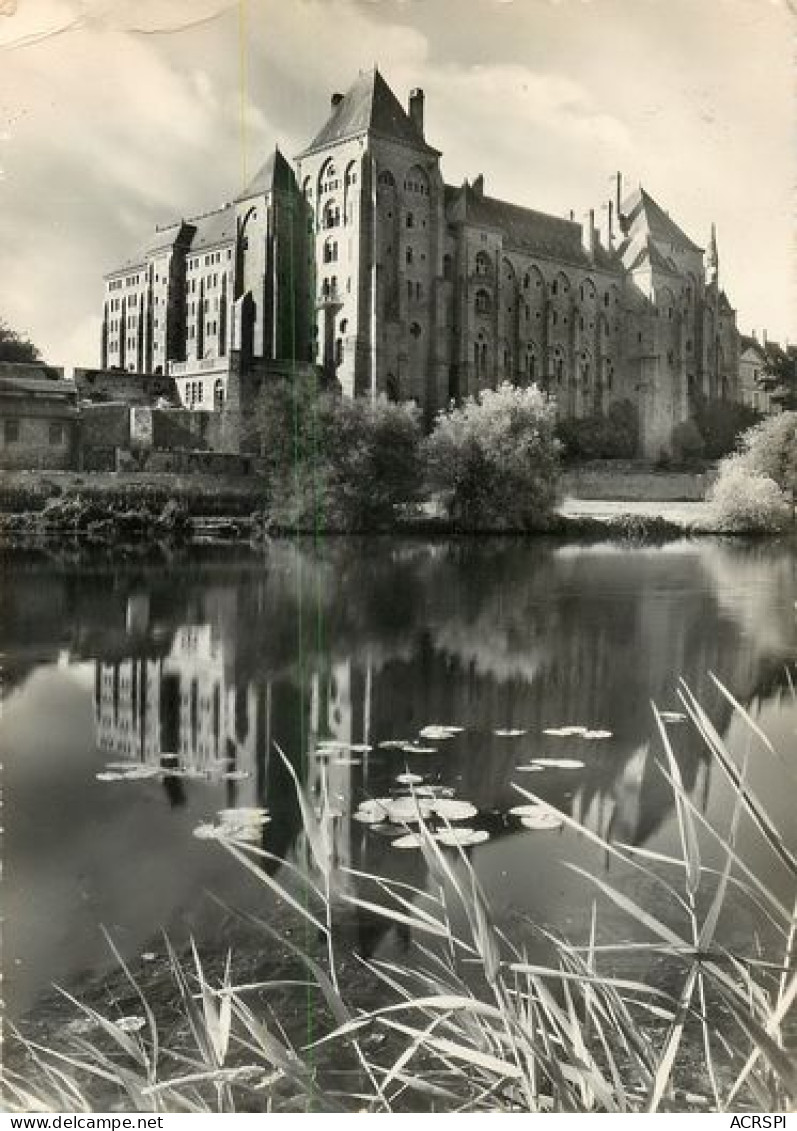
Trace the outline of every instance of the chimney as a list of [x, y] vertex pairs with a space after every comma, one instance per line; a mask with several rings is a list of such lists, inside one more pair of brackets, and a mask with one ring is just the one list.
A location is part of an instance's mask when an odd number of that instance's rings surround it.
[[415, 88], [410, 92], [408, 108], [409, 116], [418, 133], [423, 139], [424, 135], [424, 105], [425, 97], [422, 88]]
[[762, 343], [765, 348], [767, 344], [767, 330], [764, 328], [762, 331]]
[[336, 92], [331, 95], [331, 109], [334, 111], [343, 100], [344, 96], [341, 92]]
[[483, 197], [484, 191], [484, 176], [480, 173], [474, 180], [471, 187], [474, 193], [479, 197]]
[[757, 342], [757, 330], [755, 329], [754, 328], [751, 332], [752, 339], [756, 342]]
[[594, 259], [597, 241], [597, 234], [595, 226], [595, 216], [594, 209], [591, 209], [582, 224], [582, 242], [584, 249], [590, 258]]

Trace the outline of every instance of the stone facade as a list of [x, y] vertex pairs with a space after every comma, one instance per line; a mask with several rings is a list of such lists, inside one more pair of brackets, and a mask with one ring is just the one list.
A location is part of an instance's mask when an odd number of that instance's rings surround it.
[[507, 380], [520, 384], [536, 382], [555, 396], [561, 417], [581, 417], [605, 411], [615, 401], [630, 400], [639, 408], [642, 454], [652, 459], [670, 450], [673, 427], [688, 418], [696, 397], [739, 398], [739, 338], [734, 310], [721, 286], [716, 234], [712, 231], [707, 251], [695, 244], [642, 187], [624, 194], [620, 175], [599, 232], [593, 211], [581, 223], [489, 197], [481, 174], [457, 187], [444, 183], [440, 153], [425, 138], [423, 91], [411, 91], [406, 111], [375, 69], [360, 75], [347, 94], [334, 94], [324, 126], [296, 158], [296, 173], [276, 149], [247, 190], [224, 209], [164, 228], [137, 258], [106, 277], [102, 362], [112, 367], [167, 371], [175, 377], [183, 404], [207, 410], [226, 406], [233, 354], [239, 357], [239, 404], [249, 372], [314, 362], [350, 396], [377, 395], [418, 402], [428, 423], [445, 404]]
[[64, 379], [63, 370], [37, 364], [0, 363], [0, 469], [66, 469], [73, 466], [76, 448], [78, 419], [77, 398], [74, 384]]

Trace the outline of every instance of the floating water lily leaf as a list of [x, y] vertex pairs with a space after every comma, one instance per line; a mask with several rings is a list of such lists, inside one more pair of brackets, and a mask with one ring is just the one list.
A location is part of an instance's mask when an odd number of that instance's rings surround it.
[[477, 808], [469, 802], [453, 799], [440, 798], [431, 804], [432, 811], [439, 817], [451, 821], [463, 820], [475, 816], [478, 812]]
[[454, 797], [455, 790], [451, 787], [436, 785], [418, 785], [414, 791], [416, 796], [422, 798]]
[[562, 818], [547, 806], [540, 804], [530, 804], [513, 807], [509, 812], [514, 816], [519, 817], [524, 827], [531, 829], [551, 829], [559, 827], [564, 823]]
[[424, 754], [433, 754], [437, 752], [437, 747], [424, 746], [413, 743], [404, 743], [401, 748], [405, 753]]
[[516, 729], [508, 728], [506, 729], [495, 729], [493, 732], [496, 737], [509, 738], [519, 737], [527, 734], [527, 730], [523, 729]]
[[583, 768], [585, 764], [583, 761], [575, 759], [563, 759], [539, 758], [533, 760], [533, 764], [541, 769], [548, 768], [574, 769]]
[[106, 782], [115, 781], [120, 781], [125, 780], [125, 775], [122, 773], [111, 771], [102, 771], [95, 774], [97, 780]]
[[396, 776], [396, 782], [400, 784], [409, 785], [414, 785], [423, 782], [423, 775], [421, 775], [409, 772], [405, 772]]
[[377, 746], [381, 749], [403, 749], [410, 741], [406, 739], [392, 739], [380, 741]]
[[263, 824], [268, 823], [270, 819], [266, 809], [258, 807], [240, 807], [234, 808], [222, 809], [218, 811], [218, 815], [223, 823], [232, 823]]
[[533, 763], [535, 764], [522, 765], [516, 766], [515, 769], [520, 772], [541, 772], [544, 770], [544, 766], [539, 764]]
[[221, 775], [222, 780], [235, 781], [248, 779], [251, 775], [248, 771], [240, 770], [228, 771]]
[[548, 728], [543, 731], [544, 735], [559, 737], [570, 737], [583, 735], [587, 731], [586, 727], [579, 725], [572, 725], [555, 728]]
[[146, 951], [140, 955], [142, 961], [149, 962], [155, 961], [157, 957], [156, 952]]
[[613, 731], [602, 729], [597, 729], [595, 730], [585, 730], [582, 734], [583, 739], [594, 740], [608, 739], [613, 737]]
[[195, 827], [192, 835], [198, 839], [216, 839], [220, 832], [219, 828], [213, 824], [205, 822]]
[[401, 836], [392, 841], [392, 847], [403, 849], [419, 848], [424, 843], [422, 838], [419, 834], [412, 833]]
[[134, 768], [137, 768], [138, 764], [129, 760], [128, 761], [114, 762], [107, 762], [105, 768], [108, 771], [127, 771]]
[[144, 1028], [146, 1022], [144, 1017], [135, 1015], [131, 1015], [120, 1018], [114, 1022], [117, 1028], [125, 1032], [137, 1032]]
[[153, 767], [143, 766], [135, 766], [137, 767], [127, 769], [122, 775], [127, 780], [144, 780], [159, 776], [161, 771]]
[[441, 830], [435, 834], [435, 840], [440, 844], [451, 847], [475, 845], [487, 841], [491, 835], [485, 830], [477, 830], [470, 828], [458, 828]]
[[388, 798], [381, 799], [367, 799], [361, 802], [354, 814], [354, 818], [362, 823], [373, 824], [386, 820], [388, 816], [388, 807], [392, 799]]
[[425, 739], [440, 740], [446, 740], [455, 737], [463, 729], [460, 727], [454, 727], [431, 724], [422, 728], [419, 732], [420, 737]]
[[678, 723], [686, 721], [687, 716], [683, 713], [676, 711], [662, 711], [658, 713], [662, 721], [669, 723]]
[[333, 765], [345, 767], [346, 766], [358, 766], [362, 765], [362, 760], [354, 758], [338, 758], [334, 760]]
[[432, 812], [432, 805], [428, 800], [407, 796], [402, 796], [390, 800], [386, 807], [389, 820], [397, 824], [418, 822], [419, 820], [428, 818]]
[[552, 812], [542, 812], [536, 815], [527, 815], [520, 818], [522, 825], [526, 828], [534, 830], [545, 830], [554, 829], [560, 827], [564, 824], [563, 820], [556, 814]]

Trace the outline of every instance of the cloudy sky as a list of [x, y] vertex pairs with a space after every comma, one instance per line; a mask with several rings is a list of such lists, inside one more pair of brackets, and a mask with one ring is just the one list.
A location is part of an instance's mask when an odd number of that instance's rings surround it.
[[318, 130], [326, 115], [332, 90], [346, 90], [360, 70], [377, 64], [401, 100], [414, 85], [427, 91], [427, 139], [443, 152], [443, 176], [452, 183], [483, 172], [488, 193], [561, 215], [574, 208], [578, 215], [609, 198], [614, 171], [622, 170], [628, 188], [642, 182], [696, 242], [705, 245], [712, 220], [717, 223], [722, 278], [744, 330], [768, 328], [770, 336], [797, 340], [797, 82], [794, 0], [0, 0], [0, 318], [32, 338], [54, 365], [98, 364], [103, 274], [145, 241], [155, 224], [206, 210], [234, 197], [277, 141], [290, 157]]

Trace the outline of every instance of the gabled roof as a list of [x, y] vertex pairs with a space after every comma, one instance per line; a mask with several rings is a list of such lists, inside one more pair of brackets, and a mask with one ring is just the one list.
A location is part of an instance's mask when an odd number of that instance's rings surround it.
[[656, 241], [672, 244], [679, 250], [702, 252], [701, 248], [693, 242], [644, 189], [640, 186], [623, 202], [621, 211], [631, 229], [644, 229]]
[[605, 270], [620, 271], [620, 264], [615, 255], [598, 246], [593, 264], [582, 244], [581, 224], [572, 221], [486, 196], [466, 184], [456, 193], [446, 194], [449, 205], [449, 219], [498, 230], [504, 235], [506, 247], [533, 253], [572, 264], [578, 264], [586, 267], [597, 266]]
[[[636, 254], [631, 262], [627, 264], [628, 270], [634, 271], [644, 266], [649, 266], [654, 271], [672, 276], [680, 276], [681, 272], [671, 258], [664, 255], [657, 247], [649, 235], [644, 240], [639, 246]], [[634, 245], [630, 241], [623, 245], [624, 252], [633, 250]]]
[[362, 72], [354, 84], [333, 108], [325, 124], [311, 142], [298, 156], [302, 157], [351, 137], [366, 133], [373, 134], [439, 155], [438, 151], [429, 146], [378, 71], [375, 67], [372, 71]]
[[268, 157], [253, 179], [239, 195], [235, 200], [242, 201], [268, 194], [274, 189], [289, 190], [295, 187], [295, 177], [291, 167], [276, 145], [274, 150]]
[[747, 350], [752, 350], [758, 354], [761, 359], [766, 358], [760, 342], [755, 337], [744, 335], [740, 335], [740, 352], [744, 352]]
[[120, 266], [113, 269], [104, 275], [105, 279], [120, 273], [146, 267], [146, 262], [148, 258], [171, 249], [181, 242], [187, 246], [190, 241], [193, 231], [193, 226], [181, 220], [156, 229], [154, 236], [133, 255], [123, 262]]

